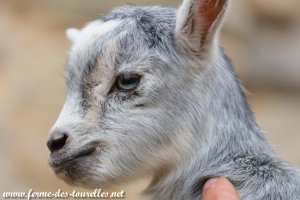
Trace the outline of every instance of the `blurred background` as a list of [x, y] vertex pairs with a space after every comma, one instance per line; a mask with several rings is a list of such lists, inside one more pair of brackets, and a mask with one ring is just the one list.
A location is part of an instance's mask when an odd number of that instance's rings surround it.
[[[63, 76], [64, 69], [70, 44], [64, 34], [66, 28], [73, 27], [81, 28], [89, 21], [114, 7], [128, 3], [139, 4], [157, 4], [175, 6], [180, 4], [181, 0], [113, 0], [109, 1], [91, 0], [28, 0], [24, 1], [16, 0], [0, 0], [0, 178], [0, 188], [1, 198], [3, 191], [27, 191], [30, 187], [37, 191], [56, 191], [60, 188], [71, 193], [72, 188], [56, 178], [47, 164], [49, 154], [46, 144], [49, 130], [59, 113], [65, 97], [65, 86]], [[223, 29], [222, 44], [231, 58], [242, 80], [249, 92], [248, 96], [258, 122], [277, 153], [285, 160], [296, 165], [300, 166], [300, 25], [300, 0], [233, 0], [232, 7]], [[148, 181], [143, 179], [119, 188], [126, 190], [127, 199], [140, 199], [136, 196]]]

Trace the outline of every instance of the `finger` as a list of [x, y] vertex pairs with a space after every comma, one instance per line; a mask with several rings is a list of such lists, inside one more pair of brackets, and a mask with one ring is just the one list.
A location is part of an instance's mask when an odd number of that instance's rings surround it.
[[236, 190], [232, 184], [229, 180], [223, 177], [219, 177], [221, 178], [213, 178], [209, 180], [204, 184], [202, 196], [202, 200], [240, 200], [239, 196]]

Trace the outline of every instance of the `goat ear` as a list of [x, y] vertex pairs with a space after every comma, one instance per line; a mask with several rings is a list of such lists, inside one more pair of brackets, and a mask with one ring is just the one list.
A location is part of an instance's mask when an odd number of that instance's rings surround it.
[[229, 3], [229, 0], [184, 0], [177, 12], [176, 31], [176, 35], [181, 38], [188, 41], [188, 42], [192, 47], [193, 49], [198, 51], [207, 47], [210, 46], [213, 41], [214, 40], [221, 25], [225, 14], [226, 9]]
[[80, 30], [79, 30], [75, 28], [70, 28], [66, 30], [66, 35], [69, 40], [73, 43], [74, 43], [79, 36], [80, 34]]

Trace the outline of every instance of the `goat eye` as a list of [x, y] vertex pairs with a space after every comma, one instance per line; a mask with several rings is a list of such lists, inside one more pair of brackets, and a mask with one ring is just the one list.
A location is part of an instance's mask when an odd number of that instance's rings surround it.
[[117, 81], [117, 85], [118, 89], [122, 90], [123, 91], [131, 91], [135, 89], [136, 89], [140, 82], [141, 76], [136, 74], [123, 74], [125, 75], [120, 75]]

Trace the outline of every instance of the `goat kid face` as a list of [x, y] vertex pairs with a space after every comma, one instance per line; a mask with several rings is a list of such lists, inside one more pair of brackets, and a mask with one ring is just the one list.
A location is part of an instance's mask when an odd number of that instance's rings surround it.
[[118, 182], [141, 172], [158, 169], [165, 165], [171, 165], [178, 161], [181, 155], [185, 154], [190, 148], [189, 136], [182, 136], [182, 132], [187, 133], [189, 129], [188, 123], [190, 110], [188, 104], [193, 96], [189, 93], [194, 82], [201, 74], [201, 68], [205, 69], [207, 61], [201, 60], [204, 56], [209, 57], [215, 39], [215, 35], [222, 20], [227, 1], [207, 0], [200, 0], [196, 1], [186, 0], [179, 9], [176, 17], [176, 10], [159, 7], [122, 7], [114, 10], [101, 18], [89, 24], [81, 30], [70, 29], [66, 32], [73, 45], [70, 54], [66, 75], [68, 92], [65, 104], [57, 121], [51, 130], [48, 144], [51, 154], [49, 162], [56, 174], [70, 184], [93, 187]]

